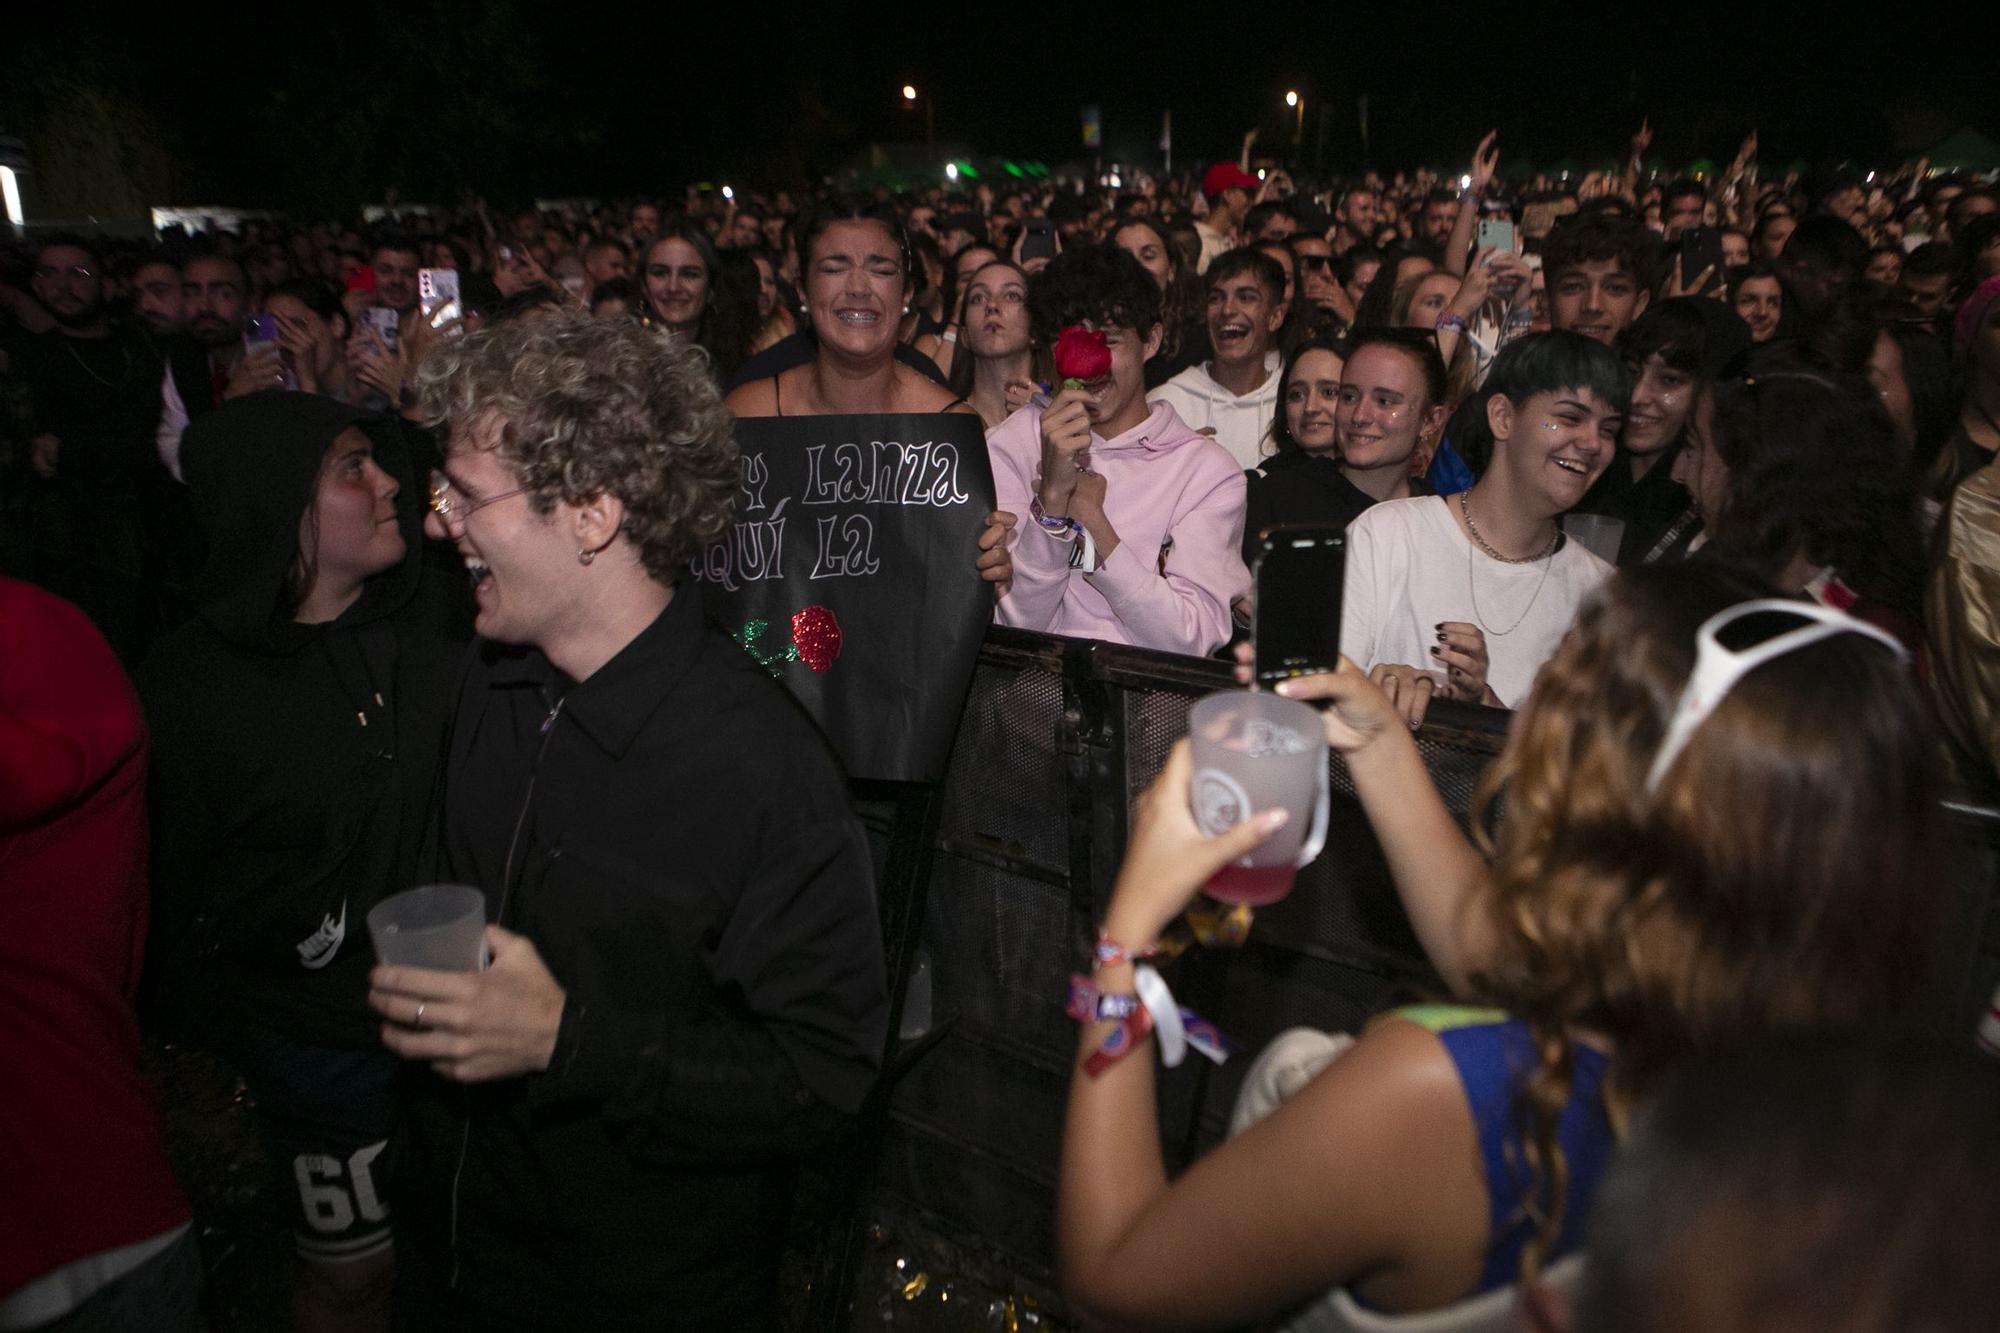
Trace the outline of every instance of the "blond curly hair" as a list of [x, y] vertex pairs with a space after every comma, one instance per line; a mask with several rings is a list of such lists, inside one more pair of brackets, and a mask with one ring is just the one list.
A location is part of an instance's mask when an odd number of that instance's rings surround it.
[[720, 536], [730, 521], [740, 474], [731, 418], [712, 379], [705, 353], [675, 336], [620, 320], [602, 321], [565, 309], [491, 328], [445, 345], [426, 358], [417, 373], [422, 420], [442, 432], [442, 444], [491, 417], [500, 423], [497, 453], [526, 489], [535, 512], [547, 515], [559, 501], [576, 505], [605, 492], [617, 497], [626, 512], [619, 532], [636, 547], [647, 573], [670, 585], [698, 552]]
[[[1694, 662], [1696, 629], [1715, 612], [1770, 592], [1760, 581], [1717, 561], [1624, 570], [1590, 602], [1540, 675], [1502, 755], [1483, 778], [1472, 809], [1476, 841], [1492, 860], [1494, 952], [1473, 988], [1527, 1024], [1539, 1057], [1516, 1098], [1523, 1159], [1513, 1163], [1531, 1233], [1522, 1255], [1522, 1277], [1532, 1277], [1561, 1234], [1569, 1176], [1556, 1131], [1572, 1089], [1575, 1028], [1596, 1029], [1614, 1042], [1608, 1085], [1628, 1104], [1683, 1058], [1753, 1034], [1823, 1024], [1909, 1022], [1931, 998], [1936, 931], [1952, 886], [1936, 781], [1937, 749], [1908, 669], [1867, 638], [1840, 635], [1770, 661], [1743, 678], [1716, 708], [1653, 793], [1645, 777]], [[1504, 803], [1496, 833], [1486, 834], [1489, 816]]]

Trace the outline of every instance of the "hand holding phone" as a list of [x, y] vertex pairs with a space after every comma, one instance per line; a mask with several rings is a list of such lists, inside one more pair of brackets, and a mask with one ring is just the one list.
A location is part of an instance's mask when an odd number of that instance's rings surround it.
[[1477, 223], [1475, 244], [1478, 249], [1493, 249], [1512, 252], [1515, 248], [1515, 227], [1511, 221], [1500, 219], [1482, 219]]
[[424, 268], [419, 270], [420, 313], [427, 329], [448, 337], [458, 336], [462, 331], [462, 310], [459, 294], [459, 275], [455, 269]]
[[1052, 259], [1058, 252], [1059, 247], [1053, 223], [1048, 218], [1030, 218], [1024, 221], [1018, 248], [1018, 259], [1024, 264], [1030, 261]]
[[1708, 294], [1723, 284], [1724, 270], [1721, 229], [1715, 227], [1699, 226], [1687, 229], [1681, 233], [1678, 283], [1680, 294], [1691, 295]]
[[256, 382], [253, 387], [295, 390], [298, 386], [296, 375], [286, 360], [280, 345], [280, 332], [277, 317], [267, 314], [257, 314], [246, 317], [243, 328], [244, 359], [239, 374], [247, 372]]

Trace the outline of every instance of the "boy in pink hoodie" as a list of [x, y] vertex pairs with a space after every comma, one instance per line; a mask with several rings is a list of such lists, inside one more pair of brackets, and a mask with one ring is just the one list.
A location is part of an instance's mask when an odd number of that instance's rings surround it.
[[1082, 325], [1105, 335], [1109, 371], [1079, 387], [1064, 387], [1045, 410], [1029, 405], [987, 434], [999, 508], [1022, 516], [1015, 541], [1013, 581], [996, 610], [1000, 624], [1194, 655], [1210, 653], [1230, 638], [1230, 603], [1250, 586], [1240, 552], [1246, 500], [1245, 476], [1225, 449], [1189, 428], [1168, 404], [1147, 405], [1142, 368], [1161, 342], [1160, 289], [1137, 261], [1113, 246], [1068, 249], [1037, 276], [1029, 297], [1035, 338], [1052, 345], [1062, 330]]

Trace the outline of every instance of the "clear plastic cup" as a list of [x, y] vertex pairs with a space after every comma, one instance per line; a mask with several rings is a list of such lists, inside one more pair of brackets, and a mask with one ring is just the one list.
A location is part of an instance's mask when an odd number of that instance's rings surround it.
[[1243, 859], [1217, 873], [1203, 889], [1209, 896], [1225, 902], [1262, 905], [1282, 899], [1290, 890], [1297, 869], [1311, 862], [1324, 844], [1328, 812], [1328, 755], [1322, 718], [1310, 705], [1263, 692], [1233, 691], [1212, 695], [1196, 703], [1189, 716], [1194, 771], [1190, 796], [1195, 821], [1208, 836], [1217, 835], [1259, 811], [1282, 807], [1289, 812], [1289, 821]]
[[448, 884], [420, 886], [385, 899], [370, 910], [366, 919], [378, 959], [382, 964], [454, 971], [484, 969], [487, 960], [483, 937], [486, 920], [486, 898], [479, 888]]
[[1614, 517], [1592, 514], [1572, 513], [1564, 516], [1562, 522], [1564, 534], [1609, 564], [1616, 565], [1625, 527], [1624, 521]]

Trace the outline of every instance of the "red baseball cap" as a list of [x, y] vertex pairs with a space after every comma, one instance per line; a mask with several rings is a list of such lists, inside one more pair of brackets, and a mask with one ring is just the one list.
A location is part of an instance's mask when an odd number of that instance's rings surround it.
[[1202, 192], [1212, 201], [1228, 189], [1241, 187], [1253, 191], [1260, 186], [1259, 180], [1232, 162], [1218, 162], [1207, 169], [1202, 180]]

